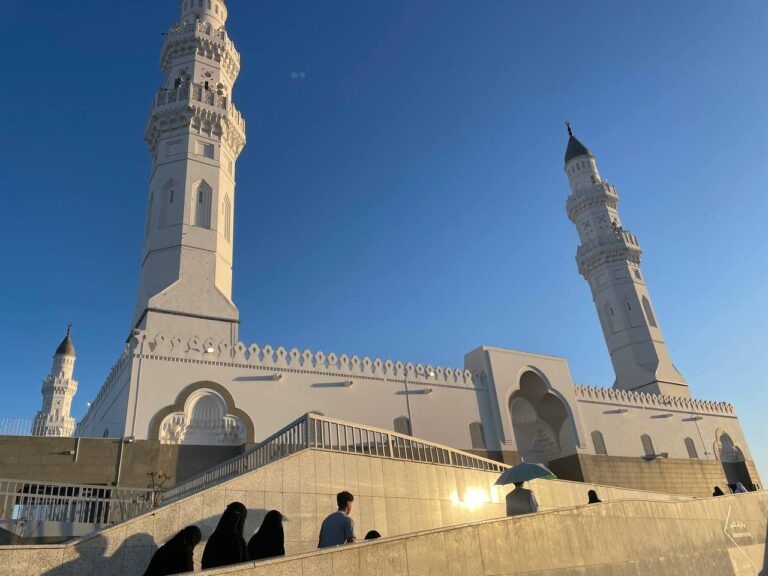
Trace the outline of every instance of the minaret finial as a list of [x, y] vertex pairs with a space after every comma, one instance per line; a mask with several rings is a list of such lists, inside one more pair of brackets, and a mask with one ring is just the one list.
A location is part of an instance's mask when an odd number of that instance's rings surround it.
[[69, 337], [71, 332], [72, 327], [72, 323], [70, 321], [67, 325], [67, 332], [66, 336]]
[[570, 122], [571, 121], [566, 121], [565, 124], [567, 128], [568, 133], [570, 137], [573, 137], [573, 133], [572, 126]]

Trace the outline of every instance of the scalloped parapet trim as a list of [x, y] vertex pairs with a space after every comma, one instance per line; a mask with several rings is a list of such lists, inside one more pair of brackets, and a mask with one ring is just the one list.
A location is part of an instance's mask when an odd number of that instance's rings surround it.
[[715, 402], [652, 394], [608, 388], [574, 385], [576, 399], [580, 400], [630, 405], [646, 408], [657, 408], [663, 410], [678, 410], [687, 412], [735, 416], [734, 406], [725, 402]]
[[91, 403], [84, 417], [82, 418], [81, 423], [88, 422], [104, 397], [108, 394], [122, 373], [129, 363], [129, 359], [131, 356], [131, 345], [126, 345], [117, 361], [113, 366], [107, 378], [94, 399]]
[[142, 356], [173, 358], [204, 361], [236, 366], [251, 366], [263, 369], [278, 371], [282, 369], [355, 377], [361, 377], [394, 380], [405, 379], [416, 384], [473, 388], [483, 387], [483, 375], [469, 371], [438, 366], [407, 363], [341, 354], [310, 351], [252, 344], [248, 346], [241, 342], [232, 347], [226, 342], [219, 342], [211, 338], [203, 339], [196, 336], [187, 339], [180, 336], [169, 337], [161, 333], [153, 337], [142, 331], [135, 331], [134, 338], [136, 347], [135, 354], [143, 347]]

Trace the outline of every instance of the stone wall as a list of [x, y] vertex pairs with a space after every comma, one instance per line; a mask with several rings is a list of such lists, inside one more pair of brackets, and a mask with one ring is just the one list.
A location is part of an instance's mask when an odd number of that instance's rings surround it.
[[[568, 466], [575, 469], [577, 459], [582, 472], [582, 478], [586, 482], [643, 490], [701, 497], [710, 497], [715, 486], [719, 486], [727, 492], [726, 486], [728, 482], [722, 462], [710, 460], [691, 460], [658, 458], [652, 459], [606, 456], [580, 455], [559, 463], [564, 470]], [[754, 482], [760, 483], [754, 464], [748, 461], [747, 466]], [[569, 477], [574, 478], [571, 471]]]
[[[105, 485], [114, 485], [117, 479], [120, 456], [120, 440], [110, 439], [79, 439], [79, 450], [77, 439], [65, 438], [18, 437], [1, 436], [0, 441], [0, 479], [34, 480], [42, 482]], [[242, 453], [245, 447], [185, 446], [162, 445], [157, 441], [137, 441], [133, 443], [124, 443], [119, 485], [125, 487], [144, 488], [148, 486], [147, 473], [161, 471], [172, 476], [167, 486], [188, 478]]]
[[[205, 541], [210, 536], [227, 504], [236, 500], [244, 503], [249, 511], [246, 533], [249, 538], [258, 528], [267, 511], [275, 508], [285, 514], [286, 549], [290, 555], [315, 549], [322, 519], [336, 509], [335, 496], [341, 490], [350, 490], [356, 496], [352, 515], [360, 538], [373, 528], [387, 537], [485, 519], [502, 517], [505, 513], [504, 490], [493, 486], [499, 474], [473, 470], [358, 455], [308, 450], [254, 471], [178, 502], [160, 508], [153, 512], [68, 545], [52, 546], [0, 547], [0, 565], [9, 567], [4, 576], [68, 575], [97, 576], [110, 573], [122, 576], [141, 576], [154, 551], [183, 527], [194, 524], [201, 528]], [[205, 543], [196, 549], [198, 563]]]
[[245, 565], [208, 572], [212, 576], [269, 576], [279, 574], [295, 576], [512, 576], [632, 576], [649, 574], [676, 576], [761, 576], [767, 573], [766, 538], [768, 507], [768, 493], [761, 493], [673, 503], [633, 501], [601, 504], [450, 528], [338, 548], [295, 557]]

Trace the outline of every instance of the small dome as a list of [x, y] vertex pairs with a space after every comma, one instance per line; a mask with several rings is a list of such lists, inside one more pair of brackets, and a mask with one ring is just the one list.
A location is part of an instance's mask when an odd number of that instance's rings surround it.
[[69, 356], [74, 357], [76, 356], [75, 349], [74, 345], [70, 337], [71, 327], [72, 326], [68, 326], [67, 334], [56, 350], [55, 356]]
[[572, 160], [580, 156], [592, 156], [591, 152], [574, 136], [570, 135], [565, 156], [565, 162], [566, 164]]

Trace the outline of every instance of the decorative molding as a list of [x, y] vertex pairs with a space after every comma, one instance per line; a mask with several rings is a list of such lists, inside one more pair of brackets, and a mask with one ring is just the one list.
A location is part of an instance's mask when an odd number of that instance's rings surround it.
[[166, 41], [161, 51], [160, 67], [164, 74], [168, 74], [172, 66], [173, 59], [196, 54], [217, 62], [234, 83], [240, 71], [240, 55], [224, 29], [214, 29], [210, 23], [200, 22], [183, 22], [173, 26], [166, 34]]
[[679, 397], [649, 394], [640, 392], [578, 385], [574, 387], [576, 401], [583, 401], [638, 407], [644, 409], [657, 409], [667, 411], [676, 411], [688, 413], [735, 416], [734, 408], [730, 403], [705, 401]]

